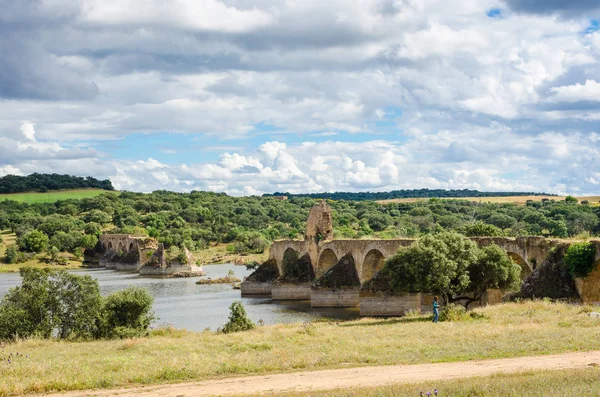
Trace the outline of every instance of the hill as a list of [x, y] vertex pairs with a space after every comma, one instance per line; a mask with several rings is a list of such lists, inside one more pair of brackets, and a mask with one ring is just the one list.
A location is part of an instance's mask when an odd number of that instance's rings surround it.
[[328, 192], [318, 193], [296, 194], [284, 193], [276, 192], [272, 194], [264, 194], [265, 197], [278, 197], [282, 196], [318, 199], [344, 200], [355, 201], [375, 201], [399, 199], [434, 198], [500, 197], [531, 196], [545, 196], [549, 197], [553, 195], [543, 193], [525, 192], [484, 192], [466, 189], [458, 190], [432, 189], [404, 189], [387, 192]]
[[7, 175], [0, 178], [0, 194], [30, 192], [45, 192], [53, 190], [78, 189], [91, 189], [114, 190], [110, 180], [99, 180], [91, 176], [85, 177], [81, 177], [64, 174], [65, 175], [55, 174], [44, 174], [34, 173], [27, 176]]
[[[533, 196], [502, 196], [468, 197], [464, 197], [459, 199], [480, 203], [514, 204], [525, 205], [529, 201], [537, 201], [537, 202], [549, 200], [560, 201], [564, 201], [566, 197], [564, 196], [537, 195]], [[424, 198], [402, 198], [400, 199], [378, 200], [376, 201], [381, 204], [398, 203], [412, 203], [420, 201], [429, 200]], [[587, 202], [597, 205], [600, 200], [600, 196], [581, 196], [575, 198], [580, 202]]]

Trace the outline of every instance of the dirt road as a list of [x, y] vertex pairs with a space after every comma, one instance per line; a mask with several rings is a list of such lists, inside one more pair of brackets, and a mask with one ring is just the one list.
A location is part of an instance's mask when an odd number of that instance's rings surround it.
[[245, 395], [269, 392], [327, 390], [341, 388], [381, 386], [399, 383], [412, 383], [433, 380], [445, 380], [495, 374], [538, 370], [574, 369], [600, 365], [600, 351], [554, 355], [449, 363], [383, 366], [311, 371], [255, 376], [230, 378], [189, 383], [94, 391], [80, 391], [50, 395], [54, 397], [62, 396], [67, 397], [102, 396], [121, 397], [126, 396], [149, 397], [226, 396]]

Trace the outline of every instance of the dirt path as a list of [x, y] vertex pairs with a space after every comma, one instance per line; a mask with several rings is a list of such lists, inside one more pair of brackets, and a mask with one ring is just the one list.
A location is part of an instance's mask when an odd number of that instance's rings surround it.
[[95, 391], [80, 391], [50, 395], [54, 397], [112, 396], [163, 397], [211, 396], [224, 396], [256, 394], [266, 392], [273, 393], [287, 391], [308, 391], [344, 388], [380, 386], [401, 383], [413, 383], [432, 380], [444, 380], [496, 374], [537, 370], [575, 369], [590, 366], [600, 365], [600, 351], [554, 355], [449, 363], [383, 366], [311, 371], [255, 376], [230, 378], [189, 383]]

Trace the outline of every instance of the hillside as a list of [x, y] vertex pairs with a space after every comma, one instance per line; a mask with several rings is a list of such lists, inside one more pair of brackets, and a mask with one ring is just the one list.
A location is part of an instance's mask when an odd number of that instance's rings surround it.
[[49, 203], [54, 203], [61, 200], [80, 199], [95, 197], [107, 192], [106, 190], [98, 189], [74, 189], [72, 190], [61, 190], [42, 193], [38, 192], [11, 193], [9, 194], [0, 194], [0, 201], [13, 200], [18, 202], [30, 204]]
[[84, 178], [65, 174], [64, 175], [56, 174], [44, 174], [34, 173], [27, 176], [7, 175], [0, 178], [0, 193], [44, 192], [57, 190], [74, 189], [91, 189], [114, 190], [110, 180], [99, 180], [90, 176]]
[[549, 197], [553, 195], [543, 193], [525, 192], [484, 192], [466, 189], [458, 190], [432, 189], [403, 189], [386, 192], [330, 192], [298, 194], [282, 193], [264, 194], [265, 197], [276, 197], [287, 196], [288, 198], [295, 197], [318, 199], [345, 200], [354, 201], [370, 201], [400, 199], [433, 198], [456, 198], [479, 197], [504, 197], [527, 196], [544, 196]]

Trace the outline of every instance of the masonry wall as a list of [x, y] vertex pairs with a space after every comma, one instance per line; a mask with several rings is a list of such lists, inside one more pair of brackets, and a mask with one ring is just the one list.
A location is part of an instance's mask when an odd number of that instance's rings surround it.
[[311, 282], [307, 283], [300, 283], [296, 284], [290, 283], [277, 283], [273, 284], [271, 292], [271, 296], [273, 300], [309, 300], [311, 296]]
[[271, 295], [273, 286], [273, 282], [266, 282], [248, 281], [246, 280], [241, 283], [241, 296], [256, 295]]
[[411, 310], [421, 312], [421, 293], [390, 294], [382, 293], [384, 292], [374, 293], [371, 292], [367, 294], [361, 293], [360, 300], [360, 316], [400, 316], [404, 315]]
[[311, 302], [311, 307], [354, 307], [359, 306], [360, 301], [359, 297], [360, 287], [346, 287], [333, 289], [325, 288], [312, 287], [310, 296]]

